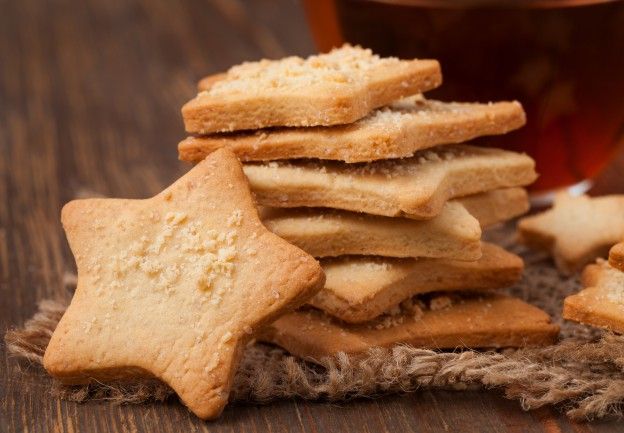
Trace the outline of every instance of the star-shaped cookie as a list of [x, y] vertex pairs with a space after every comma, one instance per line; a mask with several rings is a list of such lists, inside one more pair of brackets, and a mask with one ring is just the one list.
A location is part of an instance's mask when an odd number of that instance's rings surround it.
[[271, 233], [261, 224], [239, 161], [228, 149], [212, 154], [172, 185], [154, 197], [143, 200], [99, 199], [78, 200], [68, 203], [62, 210], [62, 221], [78, 268], [78, 286], [71, 304], [54, 332], [44, 357], [44, 366], [50, 374], [69, 384], [149, 376], [159, 378], [171, 386], [190, 410], [203, 419], [217, 417], [226, 403], [233, 376], [244, 345], [263, 324], [269, 323], [282, 313], [301, 304], [323, 287], [324, 275], [319, 265], [312, 257]]
[[318, 310], [306, 308], [285, 314], [262, 331], [258, 339], [281, 346], [293, 355], [312, 361], [319, 361], [342, 352], [358, 357], [375, 347], [390, 347], [401, 344], [424, 348], [447, 349], [476, 348], [498, 348], [549, 345], [556, 341], [560, 327], [552, 323], [547, 313], [518, 299], [498, 294], [487, 295], [459, 297], [454, 299], [443, 296], [438, 297], [438, 302], [446, 299], [447, 303], [434, 307], [435, 298], [430, 299], [428, 308], [420, 309], [420, 307], [403, 309], [395, 315], [385, 315], [368, 322], [356, 324], [348, 324], [335, 319]]
[[301, 207], [325, 207], [392, 217], [405, 217], [415, 219], [429, 219], [439, 214], [448, 200], [498, 189], [522, 186], [532, 183], [537, 177], [534, 161], [527, 155], [495, 148], [488, 148], [462, 144], [436, 147], [418, 152], [410, 158], [385, 160], [362, 164], [350, 164], [334, 161], [298, 160], [245, 163], [244, 169], [258, 203], [264, 206], [284, 208]]
[[608, 249], [613, 245], [624, 238], [624, 195], [612, 195], [593, 198], [586, 196], [573, 197], [567, 194], [558, 194], [555, 199], [552, 209], [536, 215], [523, 218], [519, 223], [520, 240], [531, 247], [548, 251], [552, 254], [559, 269], [566, 274], [576, 271], [599, 256], [606, 256]]
[[563, 315], [565, 319], [601, 328], [605, 328], [618, 333], [624, 333], [624, 273], [604, 260], [598, 259], [596, 263], [586, 266], [582, 274], [582, 283], [584, 288], [579, 292], [565, 298], [563, 311]]
[[439, 63], [435, 60], [414, 59], [406, 60], [390, 57], [382, 58], [367, 49], [346, 44], [327, 53], [310, 56], [305, 59], [293, 56], [277, 60], [264, 60], [243, 63], [232, 67], [227, 72], [202, 80], [199, 94], [181, 108], [186, 132], [204, 134], [216, 132], [236, 131], [281, 126], [326, 126], [352, 123], [365, 116], [376, 108], [387, 105], [398, 99], [432, 89], [441, 84], [442, 78]]

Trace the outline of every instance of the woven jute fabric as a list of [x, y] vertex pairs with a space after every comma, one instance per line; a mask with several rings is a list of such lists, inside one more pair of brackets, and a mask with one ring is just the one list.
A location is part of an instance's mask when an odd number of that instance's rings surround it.
[[[523, 408], [528, 409], [555, 404], [575, 420], [624, 415], [624, 337], [561, 320], [561, 310], [564, 297], [581, 289], [577, 277], [562, 277], [547, 257], [524, 250], [514, 242], [513, 227], [504, 227], [486, 234], [489, 239], [523, 256], [527, 265], [523, 280], [507, 291], [512, 294], [547, 311], [562, 328], [560, 343], [548, 347], [498, 351], [436, 351], [400, 345], [390, 349], [372, 348], [366, 356], [355, 358], [342, 354], [324, 360], [322, 365], [313, 364], [289, 355], [281, 349], [258, 343], [249, 344], [235, 379], [230, 401], [266, 402], [293, 397], [315, 400], [341, 401], [358, 397], [372, 397], [393, 393], [435, 388], [462, 390], [469, 389], [499, 389], [509, 398], [517, 399]], [[21, 328], [10, 330], [5, 338], [9, 353], [39, 366], [48, 342], [69, 301], [71, 290], [66, 298], [40, 301], [38, 313]], [[161, 382], [144, 380], [133, 382], [64, 386], [50, 379], [51, 393], [62, 398], [80, 402], [90, 399], [105, 399], [123, 403], [139, 403], [164, 400], [173, 396], [173, 391]], [[29, 374], [26, 368], [22, 374]]]

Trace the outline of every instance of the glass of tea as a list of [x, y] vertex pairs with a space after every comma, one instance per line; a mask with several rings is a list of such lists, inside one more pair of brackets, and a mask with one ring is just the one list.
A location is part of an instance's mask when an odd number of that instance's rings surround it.
[[476, 143], [497, 146], [527, 153], [535, 159], [540, 177], [532, 187], [537, 195], [565, 187], [581, 193], [591, 185], [591, 179], [608, 163], [624, 140], [624, 0], [322, 0], [306, 0], [305, 7], [315, 40], [321, 52], [346, 42], [362, 45], [381, 55], [405, 58], [437, 58], [441, 63], [445, 82], [440, 88], [428, 93], [429, 97], [444, 100], [471, 101], [520, 100], [527, 113], [527, 126], [504, 136], [478, 139]]

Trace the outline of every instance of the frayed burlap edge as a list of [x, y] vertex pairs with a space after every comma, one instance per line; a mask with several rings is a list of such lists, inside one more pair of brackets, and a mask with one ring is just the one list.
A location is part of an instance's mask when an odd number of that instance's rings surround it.
[[[607, 334], [593, 342], [570, 338], [554, 346], [511, 351], [505, 353], [468, 351], [448, 353], [402, 346], [391, 349], [374, 348], [363, 358], [353, 359], [343, 353], [327, 360], [322, 367], [290, 356], [280, 349], [260, 344], [249, 345], [237, 374], [231, 396], [232, 401], [268, 402], [275, 399], [296, 397], [315, 400], [320, 399], [334, 401], [428, 388], [464, 389], [471, 388], [497, 388], [503, 390], [507, 397], [520, 400], [523, 408], [530, 409], [550, 404], [562, 404], [568, 407], [567, 414], [576, 419], [587, 419], [622, 415], [624, 399], [624, 337]], [[21, 329], [9, 331], [5, 339], [10, 353], [40, 365], [46, 345], [67, 304], [67, 300], [57, 301], [46, 300], [40, 303], [38, 313]], [[173, 393], [169, 388], [157, 380], [131, 383], [93, 384], [82, 386], [64, 386], [54, 382], [53, 395], [79, 402], [89, 399], [105, 399], [121, 403], [139, 403], [151, 400], [163, 401]]]
[[[501, 389], [506, 397], [519, 400], [524, 409], [533, 409], [548, 405], [559, 405], [575, 420], [624, 415], [624, 337], [598, 331], [594, 329], [562, 321], [560, 314], [563, 298], [579, 289], [578, 279], [559, 276], [551, 263], [518, 248], [506, 231], [494, 236], [496, 242], [524, 256], [527, 267], [523, 280], [508, 292], [546, 310], [562, 328], [562, 341], [554, 346], [516, 350], [480, 352], [473, 351], [442, 352], [399, 345], [391, 349], [372, 348], [364, 357], [353, 358], [343, 354], [324, 360], [322, 365], [313, 364], [289, 355], [281, 349], [258, 343], [250, 344], [238, 369], [230, 401], [267, 402], [278, 399], [296, 397], [304, 399], [338, 401], [359, 397], [372, 397], [385, 394], [435, 388], [454, 389]], [[65, 299], [41, 301], [37, 314], [21, 328], [9, 331], [5, 338], [9, 353], [40, 366], [46, 346], [69, 301], [69, 294]], [[52, 391], [55, 396], [79, 402], [91, 399], [105, 399], [120, 403], [135, 403], [164, 400], [174, 393], [171, 389], [157, 380], [144, 380], [131, 383], [94, 383], [82, 386], [65, 386], [53, 381]]]

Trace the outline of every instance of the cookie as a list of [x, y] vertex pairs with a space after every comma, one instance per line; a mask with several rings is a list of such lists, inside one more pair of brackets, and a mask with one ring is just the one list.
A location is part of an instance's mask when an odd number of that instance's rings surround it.
[[620, 333], [624, 333], [624, 272], [612, 267], [603, 259], [596, 264], [587, 265], [583, 273], [582, 281], [585, 288], [578, 293], [566, 298], [564, 302], [563, 317], [566, 319], [606, 329]]
[[527, 192], [524, 188], [517, 187], [515, 188], [506, 188], [489, 191], [484, 193], [472, 195], [453, 200], [462, 204], [470, 214], [474, 216], [484, 228], [506, 221], [524, 214], [530, 209], [530, 204]]
[[463, 208], [467, 205], [478, 217], [478, 222], [484, 226], [507, 220], [524, 212], [529, 203], [526, 193], [521, 187], [491, 191], [450, 201], [445, 204], [441, 213], [430, 220], [419, 220], [385, 217], [359, 213], [321, 208], [263, 208], [260, 213], [263, 221], [271, 231], [316, 257], [331, 257], [349, 254], [356, 255], [376, 255], [390, 257], [423, 257], [452, 258], [462, 260], [475, 260], [479, 258], [481, 232], [473, 217]]
[[559, 270], [564, 273], [573, 273], [598, 257], [606, 257], [609, 248], [616, 243], [624, 239], [624, 195], [612, 195], [593, 198], [586, 196], [573, 197], [564, 193], [556, 196], [552, 209], [539, 214], [521, 219], [518, 226], [520, 241], [533, 248], [544, 250], [551, 253]]
[[193, 99], [185, 104], [181, 110], [187, 132], [203, 134], [215, 132], [255, 129], [278, 126], [323, 126], [352, 123], [365, 116], [373, 110], [406, 96], [414, 95], [439, 86], [442, 80], [439, 63], [434, 60], [400, 60], [396, 58], [381, 58], [366, 49], [345, 45], [328, 53], [311, 56], [306, 59], [290, 57], [275, 61], [265, 60], [244, 63], [233, 67], [226, 73], [210, 80], [210, 84]]
[[477, 220], [469, 214], [460, 203], [449, 202], [444, 207], [441, 213], [432, 219], [422, 221], [404, 218], [393, 218], [328, 209], [308, 208], [281, 209], [277, 208], [264, 208], [261, 212], [261, 218], [269, 230], [316, 257], [331, 257], [349, 254], [364, 255], [378, 255], [392, 257], [419, 257], [452, 258], [462, 260], [477, 260], [481, 255], [481, 229]]
[[466, 145], [449, 145], [422, 151], [410, 158], [380, 161], [364, 164], [351, 164], [329, 161], [274, 161], [266, 163], [245, 163], [244, 169], [257, 200], [262, 205], [276, 207], [328, 207], [385, 216], [425, 219], [431, 218], [440, 213], [446, 201], [450, 199], [495, 189], [527, 185], [535, 180], [534, 161], [526, 155], [499, 149], [478, 147]]
[[430, 309], [416, 313], [412, 310], [395, 316], [385, 316], [364, 324], [347, 324], [331, 318], [318, 310], [301, 310], [286, 314], [265, 329], [259, 338], [282, 347], [294, 355], [307, 359], [318, 361], [341, 352], [353, 355], [365, 354], [372, 347], [389, 347], [399, 344], [408, 344], [415, 347], [438, 349], [487, 348], [516, 347], [553, 344], [557, 338], [559, 327], [550, 322], [550, 317], [543, 311], [518, 299], [500, 295], [487, 295], [481, 297], [461, 299], [444, 308]]
[[242, 161], [255, 161], [306, 158], [337, 160], [353, 163], [412, 156], [416, 151], [443, 144], [460, 143], [480, 136], [502, 134], [522, 126], [525, 122], [525, 114], [519, 102], [501, 102], [485, 104], [475, 103], [448, 103], [416, 97], [411, 97], [395, 102], [389, 106], [376, 110], [367, 116], [351, 124], [325, 127], [271, 129], [229, 134], [216, 134], [187, 138], [178, 144], [179, 159], [196, 163], [217, 148], [226, 147], [233, 150]]
[[444, 259], [403, 259], [363, 256], [364, 257], [346, 256], [333, 259], [323, 259], [321, 263], [326, 275], [325, 288], [315, 295], [308, 303], [343, 321], [351, 323], [362, 323], [373, 319], [410, 297], [421, 293], [436, 292], [478, 290], [490, 290], [510, 286], [519, 280], [523, 270], [523, 262], [521, 258], [493, 244], [482, 243], [482, 257], [476, 261], [463, 261]]
[[146, 376], [157, 377], [172, 387], [189, 409], [202, 418], [213, 418], [219, 415], [227, 401], [234, 374], [245, 344], [261, 326], [302, 303], [324, 286], [324, 275], [319, 265], [312, 257], [268, 231], [261, 223], [239, 162], [229, 150], [222, 149], [214, 153], [161, 193], [147, 200], [89, 199], [71, 201], [62, 210], [62, 222], [78, 268], [77, 289], [71, 303], [51, 338], [44, 357], [44, 366], [50, 374], [68, 384]]
[[620, 270], [620, 271], [624, 271], [624, 242], [620, 242], [612, 247], [609, 252], [609, 264], [613, 267]]

